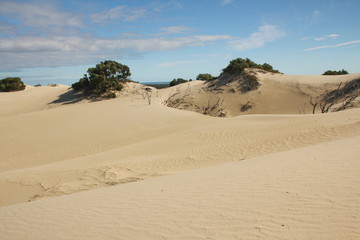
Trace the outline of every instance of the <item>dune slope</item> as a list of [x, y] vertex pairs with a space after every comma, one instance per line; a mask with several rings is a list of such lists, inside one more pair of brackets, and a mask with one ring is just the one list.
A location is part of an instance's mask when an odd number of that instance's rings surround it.
[[360, 178], [358, 172], [360, 165], [358, 158], [360, 152], [358, 145], [360, 138], [358, 136], [340, 140], [250, 159], [213, 167], [195, 170], [149, 180], [27, 203], [0, 208], [0, 235], [8, 239], [39, 239], [44, 237], [54, 239], [222, 239], [352, 239], [359, 239], [360, 204], [358, 200], [360, 189]]
[[123, 93], [130, 93], [114, 100], [89, 103], [72, 104], [46, 110], [6, 116], [0, 118], [1, 133], [0, 170], [0, 206], [74, 193], [81, 191], [137, 181], [181, 171], [210, 166], [311, 145], [357, 135], [360, 131], [360, 108], [344, 112], [319, 115], [252, 115], [229, 118], [214, 118], [190, 112], [164, 107], [161, 103], [161, 97], [154, 94], [151, 105], [140, 95], [138, 86], [134, 86]]
[[[257, 89], [245, 92], [240, 91], [242, 84], [238, 82], [242, 77], [238, 75], [225, 76], [211, 82], [197, 81], [178, 85], [168, 89], [163, 89], [160, 91], [163, 102], [170, 106], [181, 109], [192, 111], [211, 116], [230, 117], [247, 114], [311, 114], [313, 109], [310, 103], [311, 97], [314, 102], [324, 93], [338, 88], [340, 83], [344, 86], [348, 82], [356, 79], [360, 79], [360, 73], [346, 75], [330, 76], [299, 76], [270, 73], [255, 69], [247, 69], [247, 73], [256, 76], [260, 85]], [[356, 108], [360, 106], [359, 98], [352, 103]], [[316, 110], [317, 114], [321, 112], [317, 105]]]
[[[132, 83], [127, 85], [116, 99], [96, 102], [80, 101], [75, 94], [64, 86], [37, 88], [29, 88], [22, 92], [0, 94], [0, 109], [4, 109], [0, 118], [0, 235], [4, 239], [39, 239], [43, 238], [66, 239], [331, 239], [360, 239], [359, 225], [360, 217], [360, 181], [359, 174], [360, 108], [324, 114], [273, 114], [278, 113], [290, 113], [295, 103], [321, 91], [323, 86], [336, 87], [342, 81], [354, 79], [357, 75], [334, 78], [319, 77], [318, 82], [312, 83], [312, 77], [265, 75], [259, 92], [255, 91], [245, 97], [259, 95], [256, 99], [256, 106], [245, 113], [271, 113], [238, 116], [238, 96], [233, 92], [214, 93], [203, 89], [205, 83], [198, 81], [163, 90], [152, 89], [150, 106], [142, 85]], [[204, 94], [222, 94], [228, 98], [226, 112], [234, 114], [232, 118], [217, 118], [164, 106], [164, 98], [179, 90], [186, 92], [191, 89], [188, 97], [195, 101], [208, 101]]]
[[44, 110], [61, 106], [62, 104], [71, 103], [75, 102], [75, 94], [69, 90], [69, 86], [61, 85], [51, 85], [47, 86], [42, 86], [38, 87], [26, 86], [26, 89], [24, 91], [10, 92], [0, 92], [0, 117], [3, 117], [16, 115]]

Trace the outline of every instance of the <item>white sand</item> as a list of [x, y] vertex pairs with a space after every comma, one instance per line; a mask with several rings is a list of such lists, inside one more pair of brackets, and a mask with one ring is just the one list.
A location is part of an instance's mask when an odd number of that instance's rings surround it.
[[[171, 90], [154, 91], [151, 106], [141, 95], [141, 85], [129, 84], [118, 99], [90, 103], [84, 102], [69, 104], [72, 100], [66, 86], [30, 88], [22, 92], [0, 94], [0, 127], [0, 236], [9, 239], [360, 239], [360, 179], [359, 175], [360, 109], [353, 109], [335, 113], [308, 115], [251, 115], [228, 118], [216, 118], [165, 107], [161, 103]], [[271, 96], [272, 86], [276, 82], [283, 90], [283, 107], [276, 106], [279, 111], [287, 112], [297, 95], [284, 93], [288, 85], [300, 95], [316, 90], [316, 84], [311, 85], [310, 77], [283, 76], [287, 83], [282, 83], [283, 79], [268, 77], [268, 85], [262, 84], [262, 95]], [[258, 98], [258, 105], [269, 106], [265, 98]], [[191, 88], [202, 87], [203, 83], [198, 81], [191, 83]], [[338, 85], [338, 79], [332, 83], [324, 82], [321, 87], [325, 84]], [[48, 105], [58, 99], [64, 100]]]
[[0, 233], [7, 239], [181, 239], [332, 239], [359, 239], [360, 204], [359, 200], [360, 184], [358, 157], [360, 153], [358, 146], [360, 136], [251, 159], [219, 166], [191, 171], [154, 179], [54, 198], [0, 208]]
[[[258, 78], [261, 85], [257, 90], [245, 93], [241, 93], [238, 89], [237, 81], [231, 82], [212, 91], [208, 91], [208, 87], [213, 82], [207, 83], [200, 81], [196, 81], [175, 86], [171, 88], [160, 91], [161, 100], [165, 101], [179, 89], [183, 92], [187, 92], [188, 96], [184, 98], [185, 103], [180, 105], [180, 108], [202, 113], [207, 105], [214, 105], [219, 98], [222, 103], [220, 107], [224, 108], [227, 117], [230, 117], [247, 114], [312, 114], [312, 107], [309, 101], [311, 97], [315, 98], [328, 90], [336, 89], [342, 82], [342, 86], [351, 80], [360, 78], [360, 73], [337, 76], [299, 76], [268, 73], [263, 73], [257, 70], [251, 70]], [[241, 110], [242, 106], [248, 103], [252, 107], [243, 113]], [[357, 99], [357, 107], [360, 107], [360, 101]], [[320, 113], [320, 109], [318, 106], [315, 112]], [[179, 94], [180, 98], [185, 94]]]

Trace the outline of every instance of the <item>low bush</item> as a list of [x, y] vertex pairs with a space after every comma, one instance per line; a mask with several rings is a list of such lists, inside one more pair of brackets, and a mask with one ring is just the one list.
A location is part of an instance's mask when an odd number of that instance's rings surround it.
[[349, 74], [346, 70], [342, 69], [343, 70], [336, 71], [332, 70], [328, 70], [323, 73], [322, 75], [344, 75]]
[[173, 86], [183, 83], [187, 82], [189, 81], [181, 78], [176, 78], [178, 79], [173, 79], [170, 83], [169, 85], [171, 86], [169, 87]]
[[217, 78], [211, 75], [212, 74], [205, 73], [203, 74], [198, 74], [197, 78], [195, 79], [198, 80], [211, 81], [216, 79]]
[[0, 91], [5, 92], [20, 91], [25, 89], [25, 85], [21, 80], [21, 78], [17, 77], [8, 77], [1, 80], [0, 81]]
[[256, 76], [251, 74], [243, 74], [239, 80], [238, 79], [239, 85], [239, 90], [243, 93], [244, 93], [258, 89], [261, 84], [259, 82]]
[[86, 74], [76, 83], [72, 84], [72, 88], [76, 91], [82, 90], [85, 95], [105, 96], [108, 98], [109, 96], [116, 97], [116, 94], [112, 94], [111, 92], [116, 91], [120, 91], [123, 87], [122, 83], [127, 81], [127, 78], [131, 75], [129, 67], [125, 65], [119, 63], [115, 61], [108, 60], [97, 64], [95, 68], [89, 68]]
[[273, 68], [270, 64], [266, 63], [262, 64], [258, 64], [254, 62], [248, 58], [244, 59], [240, 58], [239, 58], [232, 60], [227, 67], [222, 70], [222, 74], [226, 74], [224, 73], [231, 74], [241, 74], [247, 68], [255, 68], [260, 69], [271, 72], [275, 73], [279, 73], [279, 71], [274, 69]]

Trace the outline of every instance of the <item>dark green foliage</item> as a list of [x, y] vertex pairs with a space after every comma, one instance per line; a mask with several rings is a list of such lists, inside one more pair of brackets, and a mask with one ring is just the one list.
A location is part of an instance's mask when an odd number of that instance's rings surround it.
[[262, 64], [257, 64], [248, 58], [245, 59], [239, 58], [232, 60], [228, 66], [224, 69], [223, 68], [222, 74], [226, 73], [231, 74], [239, 74], [243, 72], [245, 68], [256, 68], [268, 71], [270, 72], [279, 73], [279, 71], [278, 70], [274, 70], [273, 67], [269, 64], [265, 63], [261, 65]]
[[[344, 110], [351, 107], [353, 101], [359, 97], [360, 97], [360, 79], [354, 79], [354, 80], [347, 82], [344, 86], [341, 82], [336, 90], [328, 91], [321, 95], [319, 100], [315, 101], [310, 97], [310, 103], [313, 107], [313, 113], [315, 113], [316, 106], [319, 106], [322, 113], [326, 113], [332, 110], [339, 111]], [[336, 106], [336, 108], [332, 107]]]
[[349, 74], [346, 70], [342, 69], [343, 70], [336, 71], [332, 70], [328, 70], [323, 73], [322, 75], [344, 75]]
[[339, 86], [338, 89], [328, 92], [323, 96], [323, 101], [328, 102], [338, 102], [342, 99], [347, 96], [352, 96], [356, 95], [356, 97], [360, 96], [360, 79], [355, 79], [351, 81], [342, 86], [342, 82]]
[[0, 91], [6, 92], [19, 91], [23, 90], [25, 89], [25, 85], [21, 80], [21, 78], [17, 77], [8, 77], [1, 80], [0, 81]]
[[273, 71], [274, 71], [272, 66], [270, 64], [266, 63], [265, 62], [262, 66], [262, 69], [268, 71], [272, 72]]
[[108, 93], [103, 96], [105, 99], [109, 99], [116, 98], [116, 94], [114, 92], [110, 92]]
[[211, 75], [212, 74], [205, 73], [203, 74], [199, 74], [196, 79], [197, 80], [201, 80], [210, 81], [215, 79], [217, 78]]
[[86, 95], [90, 95], [92, 94], [97, 95], [101, 95], [110, 91], [119, 91], [123, 88], [121, 82], [125, 82], [130, 75], [131, 75], [129, 67], [125, 65], [119, 63], [115, 61], [107, 60], [98, 64], [97, 64], [95, 68], [89, 68], [86, 74], [76, 83], [72, 84], [72, 88], [76, 91], [83, 90]]
[[174, 79], [170, 82], [170, 86], [174, 86], [182, 83], [188, 82], [189, 81], [181, 78], [176, 78], [178, 79]]
[[259, 88], [260, 84], [256, 76], [251, 74], [243, 74], [241, 78], [238, 80], [239, 84], [239, 88], [242, 93], [245, 93], [250, 91], [255, 90]]

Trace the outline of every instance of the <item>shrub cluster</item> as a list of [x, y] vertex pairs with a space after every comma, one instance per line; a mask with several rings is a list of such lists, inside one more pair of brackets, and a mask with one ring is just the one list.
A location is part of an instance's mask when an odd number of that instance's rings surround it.
[[5, 92], [20, 91], [25, 89], [25, 85], [21, 80], [21, 78], [17, 77], [8, 77], [1, 80], [0, 81], [0, 91]]
[[173, 86], [183, 83], [187, 82], [190, 80], [186, 80], [181, 78], [176, 78], [178, 79], [173, 79], [170, 83], [169, 85], [171, 86], [169, 87]]
[[322, 75], [343, 75], [350, 74], [345, 70], [344, 69], [337, 71], [333, 70], [329, 70], [325, 71]]
[[200, 80], [211, 81], [216, 79], [218, 77], [215, 77], [208, 73], [203, 73], [205, 74], [198, 74], [197, 78], [196, 79], [196, 80]]
[[122, 83], [126, 81], [131, 74], [128, 66], [121, 64], [115, 61], [107, 60], [98, 64], [97, 64], [95, 68], [89, 68], [86, 74], [76, 83], [72, 84], [72, 88], [76, 91], [84, 91], [85, 95], [100, 95], [107, 94], [106, 97], [114, 97], [114, 94], [110, 95], [108, 93], [112, 91], [119, 91], [123, 88]]
[[236, 59], [232, 60], [228, 66], [222, 70], [222, 74], [226, 73], [231, 74], [238, 74], [243, 73], [244, 69], [249, 68], [255, 68], [260, 69], [271, 72], [275, 73], [279, 73], [279, 71], [274, 69], [273, 68], [270, 64], [266, 63], [262, 64], [257, 64], [248, 58], [245, 59], [239, 58]]
[[259, 88], [261, 84], [259, 82], [256, 76], [251, 74], [242, 74], [241, 78], [238, 80], [239, 84], [239, 90], [243, 93], [244, 93], [255, 90]]

